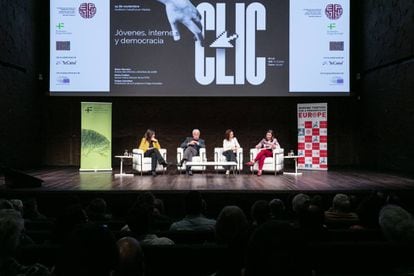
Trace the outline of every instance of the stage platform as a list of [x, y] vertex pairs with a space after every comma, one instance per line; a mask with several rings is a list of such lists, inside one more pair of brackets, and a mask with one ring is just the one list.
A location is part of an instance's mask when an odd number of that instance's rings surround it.
[[[75, 191], [79, 192], [88, 191], [110, 192], [131, 191], [180, 192], [191, 190], [200, 190], [206, 192], [217, 192], [221, 191], [236, 192], [260, 192], [265, 193], [269, 192], [298, 191], [317, 192], [390, 190], [394, 191], [407, 190], [414, 190], [414, 178], [410, 177], [387, 173], [350, 169], [338, 169], [326, 171], [303, 171], [301, 176], [264, 174], [260, 177], [246, 172], [235, 175], [228, 175], [213, 172], [199, 173], [189, 176], [175, 172], [168, 173], [155, 177], [137, 174], [130, 176], [115, 177], [116, 169], [112, 173], [98, 172], [79, 172], [78, 168], [72, 167], [61, 167], [26, 171], [26, 173], [44, 180], [43, 186], [39, 188], [21, 189], [13, 189], [14, 191], [61, 192]], [[4, 184], [4, 179], [0, 179], [0, 190], [8, 190]]]

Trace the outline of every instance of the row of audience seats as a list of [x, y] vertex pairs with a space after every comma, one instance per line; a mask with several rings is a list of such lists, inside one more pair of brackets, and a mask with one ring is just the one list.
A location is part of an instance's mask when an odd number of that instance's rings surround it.
[[[336, 229], [332, 230], [326, 230], [320, 235], [311, 237], [312, 240], [318, 240], [338, 242], [355, 241], [384, 241], [385, 239], [381, 230], [377, 229], [351, 230], [343, 229]], [[177, 244], [201, 244], [205, 242], [215, 242], [215, 233], [211, 231], [200, 231], [196, 232], [192, 231], [161, 231], [156, 233], [157, 236], [162, 237], [166, 237], [172, 240]], [[41, 244], [47, 242], [53, 234], [54, 228], [37, 229], [33, 229], [29, 227], [26, 228], [25, 233], [37, 244]], [[128, 234], [120, 230], [120, 228], [116, 229], [109, 228], [118, 239]]]
[[[367, 241], [351, 242], [308, 242], [297, 255], [289, 255], [298, 265], [306, 266], [306, 270], [313, 271], [317, 275], [345, 275], [362, 273], [366, 275], [389, 275], [396, 273], [395, 267], [408, 267], [413, 265], [412, 253], [414, 248], [403, 244], [394, 244], [383, 241]], [[151, 246], [143, 248], [148, 275], [209, 275], [218, 269], [218, 265], [228, 258], [229, 250], [226, 246], [218, 245], [213, 243], [201, 244], [178, 244], [170, 246]], [[59, 255], [60, 245], [31, 245], [19, 249], [17, 257], [22, 264], [31, 264], [36, 262], [51, 266], [55, 264]], [[273, 252], [272, 255], [282, 256], [284, 252]]]

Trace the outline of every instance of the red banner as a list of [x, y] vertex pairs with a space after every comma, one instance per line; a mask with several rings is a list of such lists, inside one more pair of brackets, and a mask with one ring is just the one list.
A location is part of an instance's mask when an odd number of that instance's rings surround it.
[[328, 122], [327, 119], [327, 103], [310, 103], [306, 104], [298, 104], [297, 110], [298, 118], [298, 157], [298, 169], [321, 170], [328, 170], [328, 151], [327, 144], [328, 140], [327, 131]]

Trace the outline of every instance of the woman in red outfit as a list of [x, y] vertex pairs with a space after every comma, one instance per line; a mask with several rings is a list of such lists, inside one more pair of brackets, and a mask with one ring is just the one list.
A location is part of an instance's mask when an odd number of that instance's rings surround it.
[[264, 163], [266, 157], [272, 157], [273, 155], [273, 149], [280, 148], [280, 146], [276, 138], [275, 138], [272, 130], [268, 130], [266, 133], [265, 138], [264, 138], [255, 146], [257, 149], [261, 149], [258, 153], [254, 159], [247, 163], [245, 164], [252, 167], [257, 161], [258, 163], [258, 170], [257, 174], [258, 176], [262, 175], [262, 170]]

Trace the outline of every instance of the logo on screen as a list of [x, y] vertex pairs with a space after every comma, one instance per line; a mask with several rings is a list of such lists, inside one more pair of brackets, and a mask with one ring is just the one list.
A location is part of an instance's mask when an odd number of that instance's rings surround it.
[[[202, 29], [204, 32], [213, 31], [217, 36], [211, 43], [207, 44], [203, 47], [200, 43], [195, 42], [195, 78], [198, 83], [202, 85], [208, 85], [213, 83], [221, 85], [244, 85], [246, 82], [252, 85], [260, 85], [265, 81], [266, 75], [266, 57], [256, 57], [256, 39], [257, 31], [266, 31], [266, 10], [262, 3], [254, 2], [248, 5], [244, 3], [237, 3], [230, 5], [226, 3], [216, 3], [215, 5], [204, 2], [198, 5], [197, 8], [202, 17]], [[235, 11], [235, 22], [226, 22], [226, 10], [230, 6], [234, 7]], [[235, 59], [226, 58], [227, 53], [235, 53]], [[235, 27], [234, 33], [229, 30], [227, 24]], [[207, 51], [211, 53], [211, 49], [215, 53], [214, 56], [206, 56]], [[234, 68], [234, 72], [228, 72], [228, 68]]]
[[330, 81], [331, 81], [331, 84], [336, 85], [343, 85], [344, 83], [344, 79], [342, 77], [338, 76], [333, 76], [335, 77], [332, 77]]
[[57, 79], [57, 83], [59, 84], [66, 85], [70, 84], [70, 79], [68, 77], [64, 76], [59, 76]]
[[335, 29], [336, 28], [336, 24], [335, 23], [331, 23], [328, 25], [328, 29], [331, 30]]
[[83, 18], [88, 19], [93, 18], [96, 13], [96, 7], [94, 3], [82, 3], [79, 7], [79, 13]]
[[344, 41], [330, 41], [329, 46], [330, 51], [344, 51]]
[[337, 61], [333, 60], [335, 61], [323, 61], [322, 65], [325, 66], [339, 66], [344, 64], [344, 61]]
[[55, 8], [57, 9], [57, 13], [59, 16], [68, 17], [75, 16], [76, 14], [76, 7], [60, 6]]
[[327, 17], [331, 20], [335, 20], [339, 19], [342, 15], [343, 13], [343, 9], [341, 5], [339, 4], [328, 4], [325, 9], [325, 13]]
[[58, 60], [56, 63], [56, 65], [66, 65], [70, 66], [78, 64], [77, 63], [77, 61], [75, 60]]
[[56, 50], [59, 51], [70, 51], [70, 41], [56, 41]]
[[62, 30], [60, 29], [64, 28], [64, 23], [60, 22], [59, 22], [56, 26], [57, 29]]

